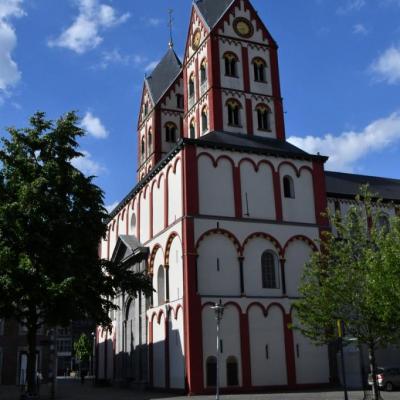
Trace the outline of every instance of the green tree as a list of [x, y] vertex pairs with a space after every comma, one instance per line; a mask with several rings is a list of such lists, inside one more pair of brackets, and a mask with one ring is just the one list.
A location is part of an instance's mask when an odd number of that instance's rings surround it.
[[337, 320], [343, 321], [346, 335], [356, 339], [359, 344], [364, 344], [368, 347], [370, 366], [374, 380], [373, 389], [374, 399], [379, 399], [379, 389], [375, 378], [377, 373], [375, 355], [378, 348], [397, 343], [400, 339], [400, 220], [394, 217], [385, 221], [382, 211], [381, 201], [372, 196], [367, 187], [363, 187], [354, 205], [350, 207], [346, 216], [342, 218], [339, 214], [328, 214], [333, 231], [325, 233], [320, 243], [320, 252], [314, 253], [310, 262], [306, 265], [300, 289], [301, 299], [295, 304], [302, 333], [317, 343], [331, 343], [337, 339]]
[[45, 114], [40, 111], [30, 118], [30, 125], [24, 129], [8, 128], [9, 138], [1, 138], [0, 158], [0, 316], [14, 319], [26, 326], [29, 351], [27, 372], [28, 392], [33, 395], [37, 392], [35, 376], [35, 361], [37, 330], [43, 326], [68, 325], [71, 319], [91, 318], [98, 324], [110, 326], [109, 311], [115, 307], [110, 300], [122, 289], [134, 296], [141, 290], [148, 295], [152, 290], [150, 281], [145, 275], [135, 273], [128, 269], [99, 259], [98, 248], [100, 240], [106, 236], [108, 214], [103, 205], [103, 192], [93, 182], [93, 177], [87, 177], [72, 165], [73, 160], [83, 155], [78, 151], [78, 140], [85, 133], [78, 125], [78, 116], [73, 112], [69, 112], [54, 122], [46, 119]]
[[75, 357], [82, 363], [87, 363], [89, 360], [92, 353], [92, 348], [91, 343], [89, 339], [85, 333], [82, 333], [80, 337], [75, 341], [73, 345], [75, 354]]

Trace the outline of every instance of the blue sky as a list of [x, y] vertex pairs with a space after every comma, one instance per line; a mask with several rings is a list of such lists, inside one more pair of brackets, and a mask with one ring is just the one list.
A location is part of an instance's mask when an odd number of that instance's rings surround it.
[[[55, 118], [69, 110], [78, 110], [88, 134], [80, 143], [85, 156], [76, 163], [86, 172], [98, 175], [96, 182], [105, 190], [107, 206], [122, 199], [136, 183], [136, 127], [143, 77], [167, 50], [168, 37], [167, 18], [169, 7], [174, 9], [174, 38], [177, 55], [182, 54], [188, 28], [191, 0], [0, 0], [0, 134], [4, 135], [6, 126], [25, 127], [29, 116], [37, 110], [47, 111], [49, 118]], [[292, 142], [309, 151], [331, 156], [327, 169], [399, 178], [400, 122], [400, 0], [252, 0], [253, 4], [280, 46], [280, 64], [282, 91], [285, 103], [287, 136]]]

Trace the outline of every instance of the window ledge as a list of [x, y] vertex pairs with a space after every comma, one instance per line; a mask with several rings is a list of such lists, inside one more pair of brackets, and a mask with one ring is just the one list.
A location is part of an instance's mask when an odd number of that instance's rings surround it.
[[230, 124], [228, 122], [228, 126], [230, 127], [237, 128], [243, 128], [243, 126], [239, 124], [240, 125]]

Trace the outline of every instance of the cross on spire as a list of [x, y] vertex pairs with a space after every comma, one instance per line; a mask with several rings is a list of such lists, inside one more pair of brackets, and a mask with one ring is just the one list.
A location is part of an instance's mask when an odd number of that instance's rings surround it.
[[169, 46], [171, 48], [173, 48], [173, 21], [174, 23], [173, 14], [173, 9], [169, 9], [168, 11], [169, 15], [169, 19], [168, 24], [170, 37]]

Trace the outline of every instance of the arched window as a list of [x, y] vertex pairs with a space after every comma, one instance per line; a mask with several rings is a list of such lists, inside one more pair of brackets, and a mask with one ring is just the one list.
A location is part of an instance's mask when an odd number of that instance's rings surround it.
[[136, 227], [136, 216], [134, 212], [131, 217], [130, 225], [132, 230], [134, 230]]
[[237, 77], [237, 68], [238, 58], [235, 53], [230, 52], [226, 52], [223, 57], [225, 61], [225, 75], [228, 76], [233, 77]]
[[237, 386], [239, 385], [238, 372], [238, 363], [236, 357], [232, 356], [231, 356], [229, 357], [228, 357], [226, 362], [227, 382], [227, 386]]
[[152, 146], [152, 131], [150, 127], [148, 134], [148, 138], [147, 143], [149, 156], [151, 154]]
[[217, 362], [216, 358], [217, 357], [211, 356], [207, 358], [206, 365], [206, 379], [207, 387], [214, 387], [216, 386], [217, 374]]
[[146, 116], [148, 113], [148, 103], [146, 100], [144, 107], [144, 115]]
[[266, 82], [266, 63], [263, 59], [259, 58], [255, 58], [253, 61], [254, 71], [254, 75], [255, 81], [262, 82]]
[[201, 64], [200, 69], [200, 80], [201, 84], [205, 83], [207, 80], [207, 61], [208, 60], [204, 59]]
[[208, 129], [208, 112], [207, 107], [204, 107], [202, 110], [201, 116], [202, 124], [202, 131], [203, 133], [207, 131]]
[[190, 123], [190, 137], [191, 139], [195, 139], [196, 136], [195, 121], [193, 118]]
[[141, 144], [141, 150], [142, 158], [145, 154], [145, 142], [144, 137], [142, 137]]
[[229, 99], [226, 104], [228, 113], [228, 124], [232, 126], [240, 126], [240, 113], [241, 105], [238, 101], [234, 99]]
[[285, 198], [295, 198], [294, 184], [293, 180], [290, 176], [286, 175], [283, 179], [283, 183], [284, 195]]
[[165, 126], [165, 138], [166, 142], [170, 142], [172, 143], [176, 141], [176, 135], [177, 129], [176, 125], [172, 122], [168, 122]]
[[263, 253], [261, 257], [262, 287], [266, 289], [275, 289], [279, 288], [278, 281], [278, 277], [277, 262], [275, 254], [268, 250]]
[[193, 72], [190, 76], [189, 81], [189, 98], [194, 97], [195, 91], [195, 81]]
[[258, 124], [258, 128], [259, 130], [270, 131], [270, 111], [269, 107], [263, 104], [259, 104], [256, 108], [257, 114]]
[[157, 278], [157, 285], [158, 301], [158, 305], [161, 305], [165, 303], [165, 273], [164, 266], [160, 265], [158, 269]]

